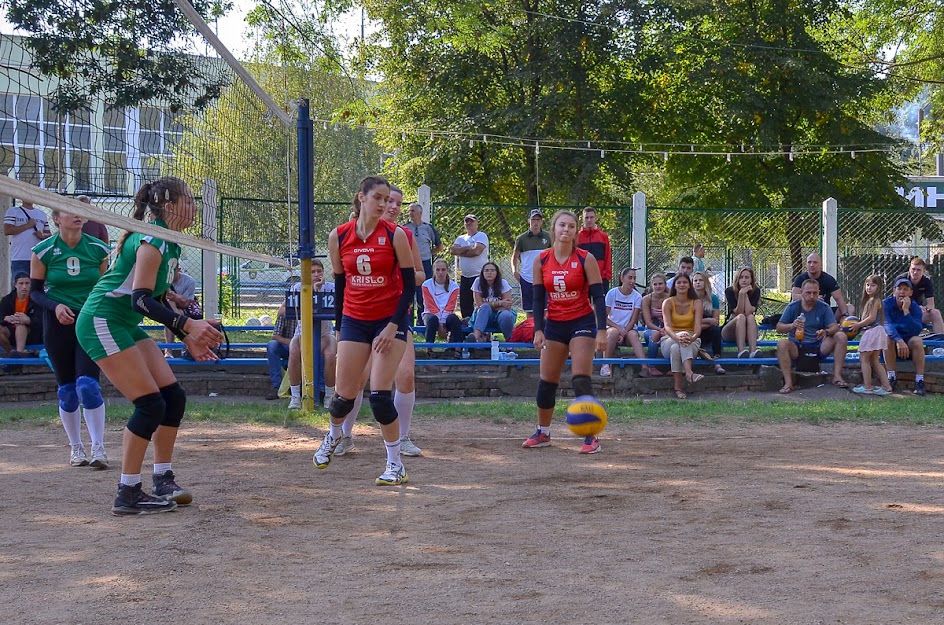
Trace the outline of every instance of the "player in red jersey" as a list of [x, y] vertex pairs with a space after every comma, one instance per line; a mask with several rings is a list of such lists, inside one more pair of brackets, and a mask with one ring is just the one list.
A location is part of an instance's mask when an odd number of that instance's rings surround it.
[[[603, 351], [606, 345], [606, 311], [600, 270], [594, 256], [576, 246], [577, 220], [575, 213], [563, 210], [555, 213], [551, 221], [552, 247], [542, 252], [534, 261], [534, 347], [541, 350], [540, 363], [540, 379], [537, 394], [538, 430], [522, 444], [526, 449], [550, 446], [550, 429], [559, 381], [569, 353], [571, 357], [572, 381], [575, 398], [592, 394], [591, 376], [594, 351]], [[601, 450], [599, 439], [592, 436], [585, 438], [580, 453], [595, 453]], [[543, 319], [546, 301], [547, 320]]]
[[353, 202], [355, 219], [336, 228], [329, 236], [329, 253], [335, 274], [336, 322], [339, 332], [336, 391], [329, 407], [331, 418], [330, 428], [313, 458], [314, 465], [322, 469], [329, 465], [333, 453], [342, 438], [343, 419], [353, 408], [356, 394], [362, 392], [362, 374], [370, 360], [370, 405], [375, 418], [380, 425], [387, 452], [386, 470], [376, 481], [376, 485], [398, 485], [406, 482], [408, 478], [401, 461], [398, 417], [392, 396], [393, 380], [406, 346], [409, 307], [414, 293], [415, 271], [408, 239], [402, 228], [382, 220], [390, 190], [389, 183], [383, 178], [370, 176], [362, 180]]

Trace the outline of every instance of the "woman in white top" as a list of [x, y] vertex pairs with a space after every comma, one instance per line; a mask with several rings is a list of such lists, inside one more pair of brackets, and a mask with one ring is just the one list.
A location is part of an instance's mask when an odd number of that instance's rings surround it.
[[517, 317], [516, 313], [513, 309], [511, 294], [511, 288], [508, 282], [502, 278], [498, 266], [493, 262], [487, 262], [483, 267], [478, 278], [473, 282], [472, 287], [475, 309], [475, 313], [472, 321], [473, 333], [467, 340], [478, 342], [484, 341], [484, 334], [489, 327], [498, 327], [503, 334], [506, 341], [510, 339]]
[[[642, 309], [642, 297], [636, 290], [636, 269], [627, 267], [620, 272], [620, 285], [610, 290], [605, 297], [605, 301], [607, 312], [607, 346], [604, 354], [605, 358], [614, 358], [620, 345], [632, 346], [636, 358], [643, 359], [645, 355], [636, 326], [639, 321]], [[601, 367], [600, 373], [601, 377], [609, 377], [611, 373], [611, 367], [606, 364]], [[640, 377], [648, 377], [650, 369], [649, 365], [642, 365]]]
[[[424, 309], [422, 317], [426, 329], [425, 340], [428, 344], [435, 342], [437, 333], [445, 339], [448, 331], [448, 342], [461, 342], [461, 335], [462, 331], [461, 320], [455, 313], [458, 302], [459, 292], [459, 285], [450, 279], [448, 265], [445, 260], [439, 259], [433, 263], [433, 276], [425, 281], [422, 286]], [[428, 348], [427, 355], [432, 351]]]

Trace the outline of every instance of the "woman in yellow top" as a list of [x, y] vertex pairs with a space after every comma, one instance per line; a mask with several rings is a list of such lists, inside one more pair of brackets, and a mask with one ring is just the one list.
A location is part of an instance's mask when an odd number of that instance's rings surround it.
[[703, 315], [703, 302], [695, 296], [690, 276], [680, 273], [674, 279], [669, 298], [663, 302], [663, 311], [665, 336], [661, 339], [660, 346], [663, 357], [670, 359], [676, 395], [680, 400], [687, 397], [681, 386], [683, 374], [690, 384], [703, 379], [704, 375], [693, 373], [692, 362], [701, 345], [700, 335]]

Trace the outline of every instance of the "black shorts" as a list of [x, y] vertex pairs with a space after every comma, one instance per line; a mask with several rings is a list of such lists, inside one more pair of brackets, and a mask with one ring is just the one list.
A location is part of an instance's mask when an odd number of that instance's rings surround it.
[[522, 278], [519, 282], [520, 286], [522, 306], [522, 310], [527, 313], [533, 311], [533, 284], [527, 281]]
[[576, 319], [565, 321], [555, 321], [550, 319], [546, 319], [544, 329], [545, 339], [569, 345], [571, 339], [580, 337], [595, 338], [597, 333], [595, 314], [591, 313]]
[[[385, 318], [380, 320], [370, 321], [359, 320], [346, 315], [342, 315], [339, 337], [338, 341], [347, 341], [371, 344], [376, 337], [380, 334], [391, 321], [391, 317]], [[410, 328], [405, 322], [399, 326], [395, 335], [396, 339], [406, 342], [406, 336]]]

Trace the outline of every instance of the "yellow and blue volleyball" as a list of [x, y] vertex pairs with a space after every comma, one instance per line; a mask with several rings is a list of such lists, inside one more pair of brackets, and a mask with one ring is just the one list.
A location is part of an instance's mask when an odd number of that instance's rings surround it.
[[595, 436], [605, 429], [607, 422], [607, 413], [605, 408], [594, 396], [587, 395], [576, 398], [568, 407], [566, 413], [566, 424], [575, 435], [582, 437]]
[[841, 323], [841, 331], [851, 340], [858, 334], [859, 330], [853, 330], [852, 327], [854, 324], [859, 322], [859, 318], [855, 316], [847, 316]]

